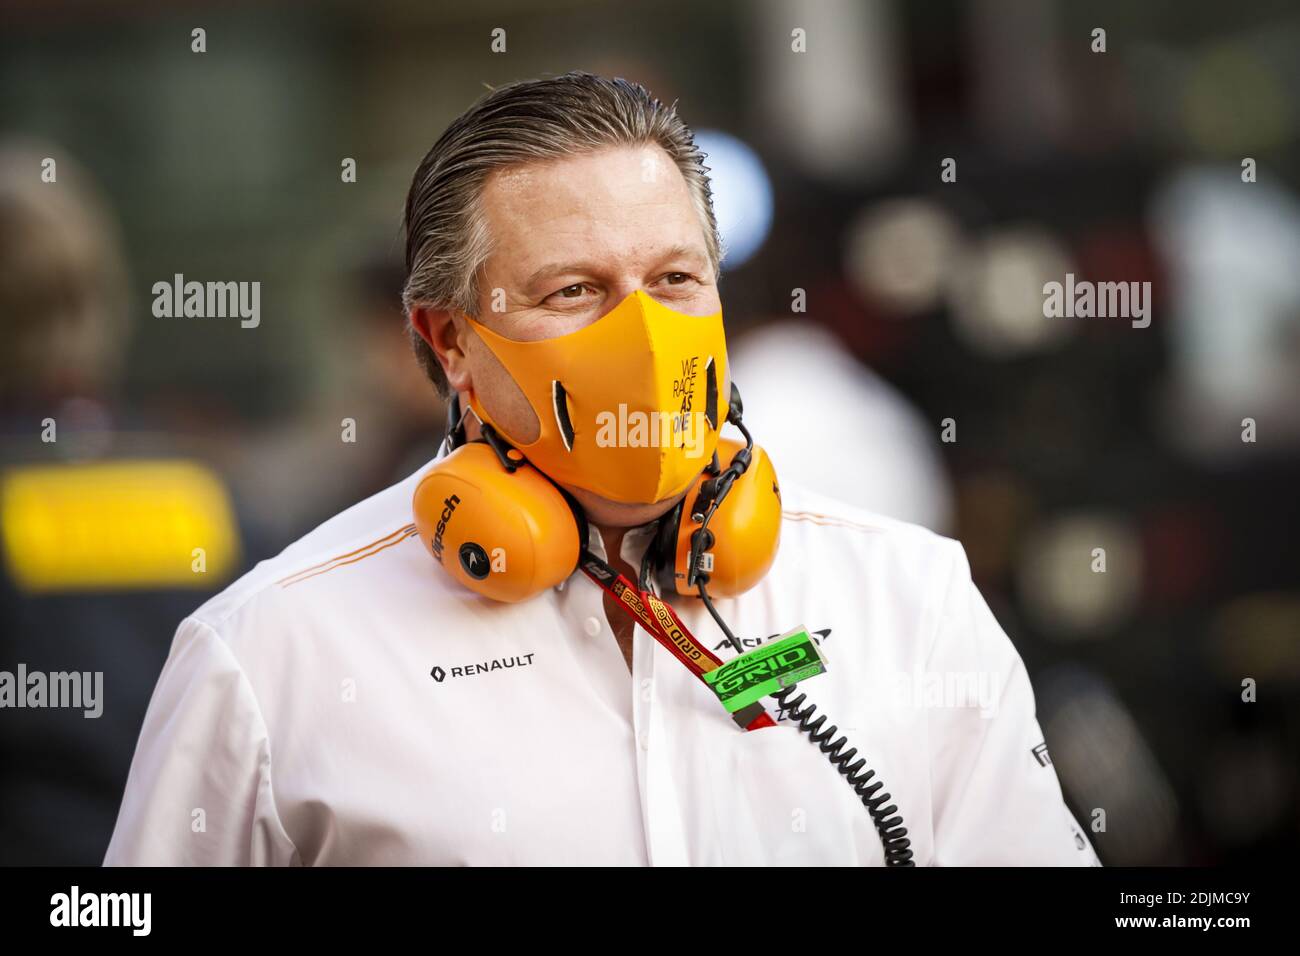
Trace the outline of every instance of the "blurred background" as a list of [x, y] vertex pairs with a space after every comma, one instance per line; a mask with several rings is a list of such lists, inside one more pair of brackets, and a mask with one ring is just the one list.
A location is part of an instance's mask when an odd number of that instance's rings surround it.
[[[139, 726], [178, 621], [205, 598], [330, 515], [412, 472], [437, 452], [444, 411], [410, 355], [400, 309], [402, 207], [412, 171], [441, 130], [490, 85], [574, 69], [631, 77], [678, 106], [708, 154], [727, 252], [722, 289], [734, 370], [751, 426], [786, 478], [961, 539], [979, 586], [1028, 665], [1049, 747], [1068, 800], [1108, 865], [1280, 862], [1300, 850], [1300, 521], [1300, 10], [1294, 3], [767, 0], [431, 4], [409, 0], [341, 2], [43, 2], [0, 4], [0, 502], [5, 562], [0, 584], [0, 669], [104, 671], [104, 712], [8, 710], [0, 714], [0, 863], [99, 863], [110, 836]], [[152, 284], [186, 279], [261, 282], [261, 321], [156, 318]], [[1043, 285], [1070, 275], [1093, 282], [1151, 282], [1150, 327], [1121, 318], [1045, 318]], [[196, 527], [211, 547], [191, 556]]]

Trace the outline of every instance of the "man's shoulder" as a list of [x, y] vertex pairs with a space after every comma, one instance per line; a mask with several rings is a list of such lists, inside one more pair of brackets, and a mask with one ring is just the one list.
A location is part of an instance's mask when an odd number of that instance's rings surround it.
[[782, 548], [790, 547], [798, 551], [807, 550], [807, 558], [822, 554], [838, 557], [847, 551], [861, 554], [876, 554], [910, 562], [951, 562], [955, 552], [961, 552], [961, 545], [956, 541], [925, 527], [855, 506], [796, 485], [782, 484]]
[[857, 507], [795, 486], [782, 486], [783, 508], [780, 547], [767, 586], [793, 588], [796, 593], [807, 594], [827, 588], [833, 591], [849, 588], [861, 598], [887, 601], [890, 606], [923, 609], [940, 603], [953, 586], [969, 579], [970, 569], [962, 544], [925, 527]]
[[778, 558], [763, 585], [769, 602], [790, 617], [812, 621], [809, 626], [840, 631], [839, 644], [848, 643], [873, 659], [876, 666], [907, 671], [929, 658], [948, 609], [970, 581], [970, 567], [961, 543], [921, 526], [783, 485], [783, 517]]
[[[416, 535], [410, 506], [415, 488], [427, 464], [408, 477], [335, 515], [283, 549], [278, 555], [261, 561], [188, 616], [222, 635], [228, 630], [232, 620], [247, 606], [270, 599], [284, 605], [280, 593], [309, 593], [302, 589], [294, 591], [294, 586], [336, 571], [360, 566], [372, 558], [382, 563], [386, 554]], [[311, 588], [311, 600], [319, 601], [330, 589]], [[373, 572], [379, 565], [369, 563], [365, 569]]]

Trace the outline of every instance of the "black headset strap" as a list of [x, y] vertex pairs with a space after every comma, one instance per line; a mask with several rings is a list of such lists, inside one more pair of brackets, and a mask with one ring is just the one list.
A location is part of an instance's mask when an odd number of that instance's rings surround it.
[[676, 594], [675, 570], [677, 538], [683, 511], [687, 503], [683, 499], [658, 519], [653, 538], [643, 557], [640, 582], [643, 591], [646, 587], [652, 578], [660, 595], [668, 599]]
[[453, 451], [466, 443], [464, 423], [465, 414], [461, 410], [458, 392], [453, 391], [450, 396], [447, 408], [447, 423], [445, 427], [445, 437], [449, 444], [448, 452]]

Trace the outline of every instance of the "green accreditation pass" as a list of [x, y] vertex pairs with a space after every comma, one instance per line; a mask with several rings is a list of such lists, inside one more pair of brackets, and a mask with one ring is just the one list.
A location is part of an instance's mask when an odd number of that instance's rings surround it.
[[734, 713], [744, 707], [795, 683], [823, 673], [827, 668], [827, 661], [805, 628], [800, 627], [774, 641], [747, 652], [704, 674], [703, 678], [718, 696], [729, 713]]

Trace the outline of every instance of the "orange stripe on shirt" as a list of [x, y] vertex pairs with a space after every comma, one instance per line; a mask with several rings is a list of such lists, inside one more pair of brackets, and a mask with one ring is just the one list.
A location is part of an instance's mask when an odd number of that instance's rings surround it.
[[383, 537], [354, 550], [288, 575], [275, 583], [286, 586], [286, 582], [295, 583], [293, 579], [302, 578], [314, 572], [327, 570], [339, 563], [352, 563], [344, 560], [358, 556], [358, 558], [369, 556], [366, 552], [373, 553], [408, 537], [416, 533], [414, 524], [408, 524]]
[[361, 561], [417, 535], [416, 529], [412, 526], [407, 533], [400, 538], [391, 541], [366, 553], [345, 561], [341, 561], [328, 567], [304, 575], [281, 585], [282, 589], [344, 566], [356, 563]]
[[808, 512], [782, 511], [783, 520], [804, 521], [823, 526], [841, 527], [870, 532], [877, 532], [884, 530], [876, 526], [866, 525], [818, 513]]

